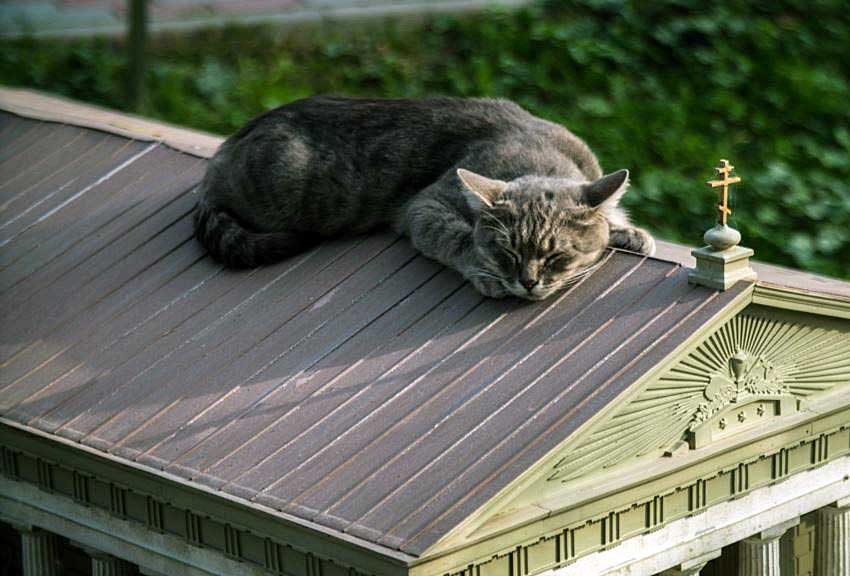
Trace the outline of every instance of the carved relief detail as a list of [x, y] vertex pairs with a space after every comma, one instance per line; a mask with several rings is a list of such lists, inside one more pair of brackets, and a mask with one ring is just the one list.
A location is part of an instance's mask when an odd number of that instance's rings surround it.
[[677, 451], [673, 447], [687, 440], [691, 448], [699, 447], [797, 410], [798, 403], [837, 385], [850, 385], [850, 327], [846, 323], [824, 322], [814, 319], [810, 325], [802, 316], [793, 316], [793, 321], [778, 319], [758, 312], [744, 311], [728, 321], [659, 377], [650, 382], [637, 396], [559, 455], [548, 480], [564, 482], [641, 457]]
[[699, 404], [689, 426], [691, 432], [700, 424], [708, 420], [731, 403], [740, 403], [753, 396], [790, 394], [790, 389], [778, 376], [773, 363], [763, 355], [756, 357], [740, 348], [730, 358], [726, 369], [713, 374], [703, 391], [704, 401]]

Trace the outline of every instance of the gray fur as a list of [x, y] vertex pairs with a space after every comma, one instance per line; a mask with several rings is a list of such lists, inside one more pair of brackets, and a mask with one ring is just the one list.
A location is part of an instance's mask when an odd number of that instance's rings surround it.
[[655, 245], [647, 231], [633, 227], [617, 204], [629, 184], [625, 169], [603, 177], [597, 160], [586, 144], [562, 126], [534, 117], [512, 102], [502, 100], [437, 98], [372, 100], [318, 97], [291, 103], [255, 118], [224, 143], [209, 164], [195, 218], [197, 237], [216, 258], [233, 267], [252, 267], [288, 257], [325, 238], [389, 227], [409, 237], [415, 247], [425, 255], [459, 271], [487, 296], [502, 297], [510, 294], [534, 300], [543, 299], [591, 271], [608, 245], [650, 255]]

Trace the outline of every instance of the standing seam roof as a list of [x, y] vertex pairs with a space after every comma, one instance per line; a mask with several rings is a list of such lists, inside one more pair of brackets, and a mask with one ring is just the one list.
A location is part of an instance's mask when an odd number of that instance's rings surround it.
[[191, 214], [206, 161], [152, 142], [140, 142], [79, 127], [35, 121], [0, 112], [0, 312], [0, 413], [2, 417], [186, 479], [375, 543], [419, 555], [568, 436], [743, 291], [744, 284], [722, 293], [689, 284], [680, 264], [613, 251], [593, 274], [560, 295], [540, 303], [483, 299], [459, 275], [419, 255], [406, 240], [387, 234], [327, 242], [277, 265], [248, 271], [224, 270], [192, 238]]

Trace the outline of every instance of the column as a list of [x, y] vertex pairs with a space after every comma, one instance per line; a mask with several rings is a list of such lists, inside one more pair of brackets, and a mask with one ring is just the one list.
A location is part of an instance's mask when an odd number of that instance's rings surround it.
[[720, 556], [722, 551], [716, 550], [688, 560], [679, 565], [661, 572], [658, 576], [698, 576], [701, 569], [710, 561]]
[[119, 558], [103, 553], [102, 554], [92, 555], [92, 576], [130, 576], [135, 573], [133, 565]]
[[92, 547], [77, 543], [74, 544], [91, 557], [92, 567], [92, 576], [133, 576], [137, 573], [133, 564], [124, 560]]
[[845, 575], [850, 574], [850, 498], [848, 498], [818, 510], [817, 518], [815, 551], [816, 557], [816, 574], [820, 576]]
[[765, 530], [739, 542], [739, 561], [738, 576], [780, 576], [780, 538], [787, 530], [799, 523], [799, 518], [795, 518]]
[[30, 525], [13, 525], [21, 535], [22, 547], [22, 558], [23, 576], [59, 576], [61, 572], [61, 565], [58, 558], [56, 536], [51, 533]]

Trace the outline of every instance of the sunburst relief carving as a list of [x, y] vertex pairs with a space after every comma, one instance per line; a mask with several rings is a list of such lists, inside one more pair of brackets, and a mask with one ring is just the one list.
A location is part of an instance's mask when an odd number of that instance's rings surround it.
[[[789, 400], [804, 399], [839, 385], [850, 385], [850, 326], [832, 323], [781, 320], [758, 312], [745, 311], [728, 321], [660, 377], [654, 380], [630, 402], [561, 455], [548, 480], [566, 481], [649, 454], [659, 455], [729, 407], [767, 399], [781, 399], [787, 407]], [[715, 422], [722, 429], [744, 422], [749, 426], [754, 418], [768, 418], [772, 413], [765, 411], [765, 402], [758, 402], [750, 412], [727, 415]]]

